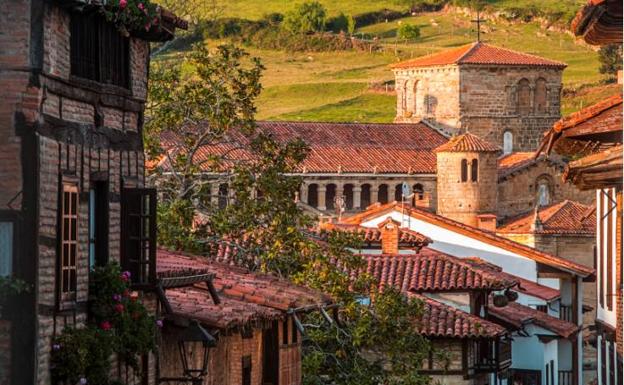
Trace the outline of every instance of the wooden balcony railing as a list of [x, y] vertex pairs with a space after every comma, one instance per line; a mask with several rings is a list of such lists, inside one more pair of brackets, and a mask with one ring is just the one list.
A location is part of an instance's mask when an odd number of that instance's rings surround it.
[[574, 380], [573, 371], [566, 371], [560, 370], [558, 374], [558, 384], [561, 385], [572, 385], [574, 384]]
[[570, 305], [560, 305], [560, 319], [565, 321], [572, 322], [573, 322], [573, 307]]

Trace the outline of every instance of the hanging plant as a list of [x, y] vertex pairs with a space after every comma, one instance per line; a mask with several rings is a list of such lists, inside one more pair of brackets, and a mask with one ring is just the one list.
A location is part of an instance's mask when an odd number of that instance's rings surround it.
[[152, 3], [148, 0], [110, 0], [103, 6], [103, 13], [108, 21], [115, 24], [122, 34], [129, 36], [130, 31], [148, 31], [153, 27], [160, 25], [160, 7]]
[[124, 362], [138, 372], [140, 369], [138, 357], [156, 349], [157, 330], [163, 323], [155, 319], [140, 300], [138, 293], [130, 291], [130, 272], [121, 272], [118, 265], [111, 264], [97, 269], [91, 275], [90, 286], [89, 320], [83, 328], [67, 328], [52, 341], [52, 376], [56, 381], [74, 384], [105, 385], [112, 384], [109, 375], [111, 367], [110, 357], [114, 352]]

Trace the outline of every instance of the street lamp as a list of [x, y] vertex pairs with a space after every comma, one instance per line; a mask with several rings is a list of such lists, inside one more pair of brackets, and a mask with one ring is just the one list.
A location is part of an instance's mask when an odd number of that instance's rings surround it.
[[[190, 379], [194, 383], [201, 383], [201, 379], [208, 373], [208, 365], [209, 349], [216, 346], [216, 339], [209, 333], [195, 320], [191, 325], [184, 330], [179, 337], [178, 341], [178, 345], [183, 365], [184, 375]], [[199, 355], [200, 359], [197, 358]]]

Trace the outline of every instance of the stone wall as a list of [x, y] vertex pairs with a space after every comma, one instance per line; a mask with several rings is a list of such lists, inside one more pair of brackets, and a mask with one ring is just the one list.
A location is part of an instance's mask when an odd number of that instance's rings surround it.
[[[497, 153], [480, 153], [438, 152], [437, 157], [437, 213], [454, 220], [473, 226], [477, 226], [477, 215], [496, 213], [497, 205]], [[475, 183], [471, 181], [471, 163], [474, 158], [478, 161], [478, 179]], [[461, 178], [461, 165], [464, 158], [467, 162], [468, 168], [468, 181], [462, 182]]]
[[418, 122], [424, 119], [431, 120], [446, 128], [452, 129], [459, 126], [460, 106], [460, 82], [459, 69], [457, 65], [449, 65], [429, 68], [419, 68], [400, 70], [394, 70], [397, 96], [397, 110], [395, 122]]
[[541, 161], [516, 173], [499, 179], [498, 188], [498, 204], [497, 213], [499, 219], [514, 216], [525, 213], [533, 209], [537, 202], [537, 182], [542, 179], [547, 179], [550, 189], [550, 200], [552, 203], [562, 201], [567, 199], [577, 201], [586, 204], [593, 204], [594, 200], [594, 193], [591, 191], [582, 191], [578, 189], [573, 185], [562, 181], [562, 168], [550, 162], [545, 161]]

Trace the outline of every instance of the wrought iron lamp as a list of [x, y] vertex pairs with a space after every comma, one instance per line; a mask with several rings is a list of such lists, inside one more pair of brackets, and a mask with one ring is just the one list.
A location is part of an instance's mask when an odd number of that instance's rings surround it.
[[194, 383], [201, 383], [202, 379], [208, 372], [208, 361], [210, 348], [216, 347], [216, 339], [195, 320], [191, 325], [184, 330], [181, 334], [178, 341], [178, 345], [183, 366], [184, 375]]

